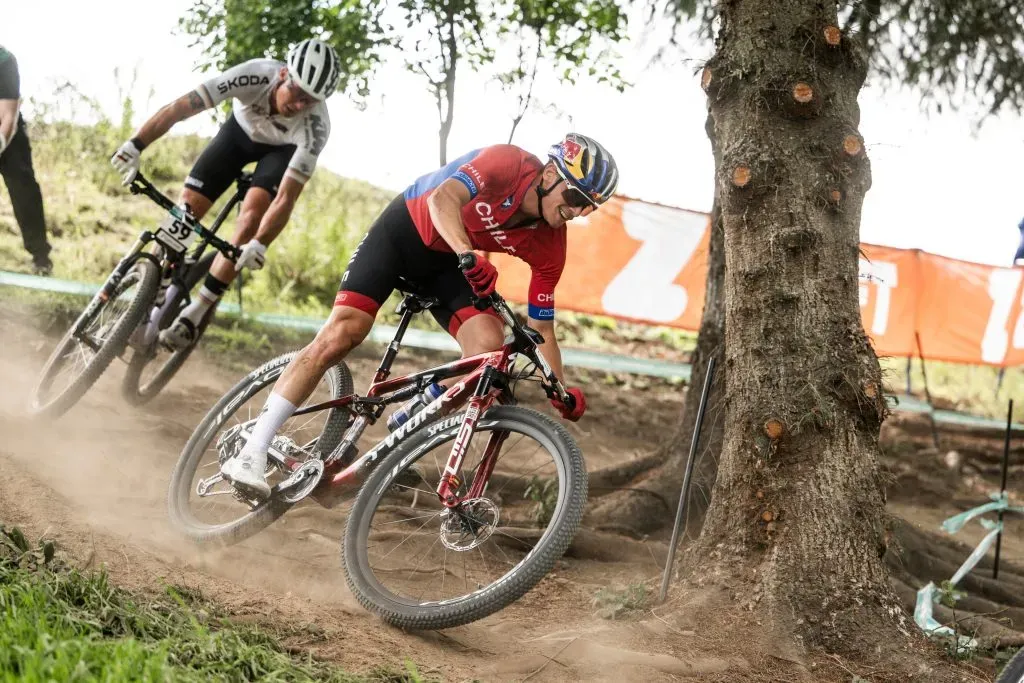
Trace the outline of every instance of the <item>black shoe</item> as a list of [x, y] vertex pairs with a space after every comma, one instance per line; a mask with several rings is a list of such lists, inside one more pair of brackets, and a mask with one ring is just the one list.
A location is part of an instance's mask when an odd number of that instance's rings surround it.
[[48, 256], [38, 256], [33, 258], [33, 273], [40, 276], [49, 276], [52, 274], [53, 264]]

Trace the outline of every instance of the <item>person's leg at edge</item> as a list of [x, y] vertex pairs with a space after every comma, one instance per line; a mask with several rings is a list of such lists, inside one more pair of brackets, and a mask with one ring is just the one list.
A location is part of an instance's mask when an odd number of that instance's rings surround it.
[[268, 449], [276, 433], [306, 399], [310, 396], [324, 374], [364, 340], [373, 325], [374, 315], [358, 308], [345, 305], [336, 305], [328, 319], [313, 341], [301, 350], [283, 372], [255, 423], [248, 440], [238, 456], [226, 462], [221, 469], [225, 477], [263, 496], [269, 495], [270, 489], [264, 478]]
[[[186, 346], [194, 340], [196, 331], [209, 310], [219, 301], [236, 276], [233, 263], [218, 253], [198, 293], [181, 313], [173, 325], [161, 335], [161, 339], [173, 348]], [[237, 246], [246, 242], [254, 236], [264, 215], [269, 207], [273, 197], [267, 190], [261, 187], [251, 187], [244, 198], [234, 233], [229, 242]], [[208, 210], [211, 202], [208, 198], [187, 188], [183, 193], [183, 200], [192, 205], [191, 200], [205, 202], [204, 215]], [[201, 215], [193, 210], [197, 217]]]

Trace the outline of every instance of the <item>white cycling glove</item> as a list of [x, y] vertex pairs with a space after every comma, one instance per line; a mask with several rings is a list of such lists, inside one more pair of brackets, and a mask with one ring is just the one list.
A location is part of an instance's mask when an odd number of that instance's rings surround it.
[[141, 151], [132, 139], [123, 144], [111, 158], [111, 163], [117, 172], [122, 175], [122, 184], [125, 186], [129, 185], [135, 178], [139, 170]]
[[259, 270], [264, 266], [267, 247], [254, 238], [242, 247], [241, 253], [235, 264], [235, 272], [239, 271], [244, 268], [248, 268], [254, 270]]

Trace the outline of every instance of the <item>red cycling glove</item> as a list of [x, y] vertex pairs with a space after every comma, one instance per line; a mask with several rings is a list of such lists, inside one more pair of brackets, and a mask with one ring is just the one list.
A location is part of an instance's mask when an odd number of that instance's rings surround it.
[[474, 255], [473, 264], [467, 268], [463, 268], [463, 273], [466, 279], [470, 284], [475, 295], [482, 298], [487, 297], [494, 293], [498, 276], [498, 272], [494, 265], [486, 259], [477, 257], [472, 252], [468, 252], [460, 256], [460, 260], [468, 254]]
[[586, 408], [586, 401], [581, 388], [574, 387], [567, 389], [567, 393], [573, 398], [574, 405], [570, 407], [556, 398], [551, 400], [551, 404], [557, 409], [563, 418], [574, 422], [579, 420], [585, 412]]

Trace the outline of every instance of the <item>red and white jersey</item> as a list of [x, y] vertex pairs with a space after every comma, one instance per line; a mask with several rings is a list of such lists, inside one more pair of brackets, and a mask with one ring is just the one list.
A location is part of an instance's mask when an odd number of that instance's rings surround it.
[[562, 274], [566, 257], [566, 230], [553, 228], [541, 219], [528, 224], [506, 227], [518, 210], [529, 187], [543, 168], [543, 164], [537, 157], [513, 145], [502, 144], [478, 149], [419, 179], [405, 190], [404, 194], [411, 217], [426, 246], [439, 251], [451, 251], [450, 247], [438, 233], [429, 214], [427, 199], [437, 187], [450, 178], [461, 181], [470, 192], [470, 201], [462, 207], [462, 220], [474, 249], [489, 252], [503, 252], [513, 255], [530, 265], [532, 274], [528, 296], [530, 317], [537, 320], [552, 320], [555, 307], [554, 290]]

